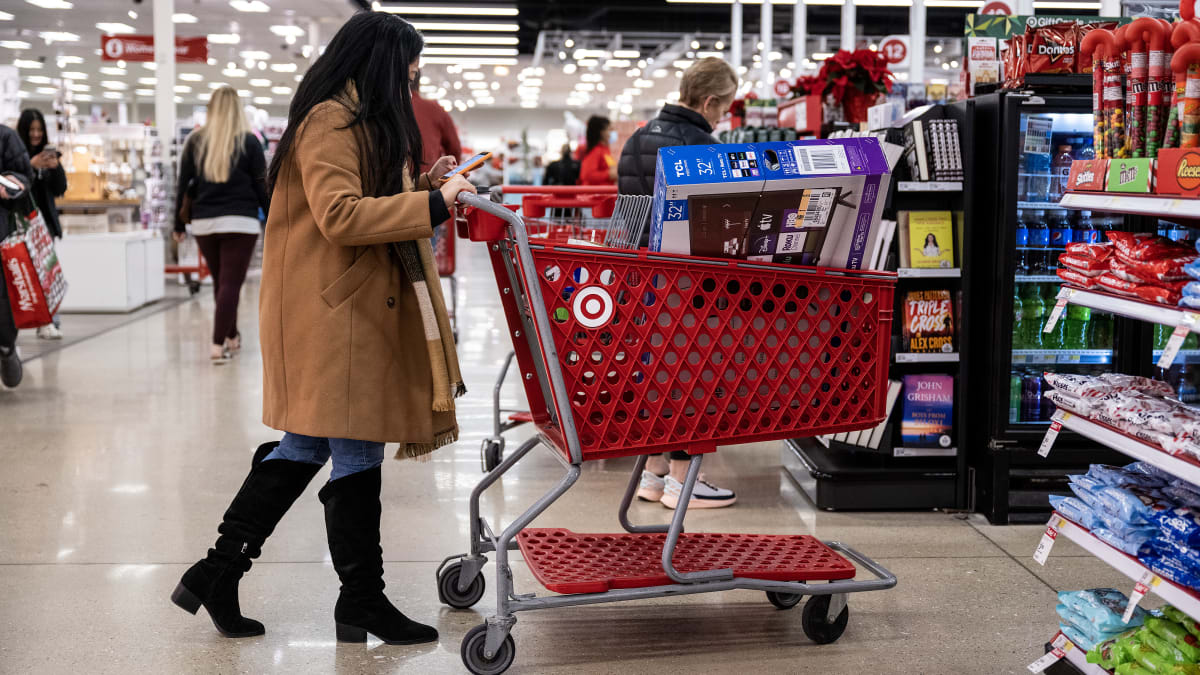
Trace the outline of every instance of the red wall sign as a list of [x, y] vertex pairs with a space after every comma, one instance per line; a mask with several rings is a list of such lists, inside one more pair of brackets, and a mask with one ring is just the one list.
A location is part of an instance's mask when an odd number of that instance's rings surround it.
[[790, 82], [784, 79], [778, 79], [774, 85], [774, 91], [777, 96], [784, 97], [788, 95], [791, 90], [791, 86]]
[[[154, 38], [150, 35], [119, 35], [115, 36], [101, 36], [102, 46], [101, 55], [103, 61], [154, 61]], [[187, 38], [177, 37], [175, 40], [176, 62], [204, 63], [208, 60], [207, 37], [191, 37]]]
[[906, 45], [903, 41], [896, 39], [888, 39], [881, 44], [879, 50], [889, 64], [894, 64], [904, 62], [908, 55], [908, 49]]
[[981, 14], [1000, 15], [1005, 15], [1010, 16], [1014, 14], [1012, 6], [1007, 2], [1000, 0], [992, 0], [984, 4], [980, 12]]

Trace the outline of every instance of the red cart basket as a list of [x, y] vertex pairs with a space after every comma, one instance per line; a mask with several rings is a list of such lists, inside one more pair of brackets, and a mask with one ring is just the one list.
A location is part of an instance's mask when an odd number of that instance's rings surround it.
[[[497, 556], [497, 612], [464, 636], [461, 656], [472, 673], [502, 673], [516, 656], [511, 631], [517, 611], [736, 589], [763, 589], [774, 606], [788, 609], [810, 594], [802, 616], [805, 633], [818, 644], [837, 640], [848, 623], [847, 593], [893, 588], [896, 576], [846, 545], [801, 535], [683, 534], [683, 522], [704, 454], [724, 445], [871, 428], [884, 418], [894, 275], [712, 259], [557, 242], [556, 238], [531, 238], [522, 218], [506, 207], [464, 192], [470, 238], [487, 244], [537, 433], [480, 480], [470, 499], [470, 552], [445, 559], [437, 571], [439, 598], [455, 608], [471, 607], [483, 596], [485, 552]], [[563, 529], [527, 529], [530, 523], [577, 481], [583, 461], [638, 455], [617, 514], [625, 534], [582, 534]], [[481, 494], [539, 443], [551, 449], [566, 467], [562, 480], [497, 535], [478, 510]], [[632, 524], [627, 516], [648, 454], [680, 449], [693, 455], [669, 526]], [[508, 551], [519, 547], [534, 576], [558, 596], [516, 595], [509, 570]], [[854, 580], [857, 565], [874, 575], [872, 579]]]

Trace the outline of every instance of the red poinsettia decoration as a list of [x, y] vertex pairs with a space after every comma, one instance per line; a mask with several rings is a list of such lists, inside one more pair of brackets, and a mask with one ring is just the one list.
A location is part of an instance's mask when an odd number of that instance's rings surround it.
[[830, 94], [836, 102], [844, 101], [853, 91], [862, 94], [875, 94], [891, 92], [893, 76], [889, 70], [886, 59], [878, 52], [867, 49], [860, 49], [853, 52], [841, 50], [825, 60], [817, 76], [800, 76], [792, 87], [793, 92], [798, 95], [806, 95], [815, 93]]
[[748, 92], [743, 99], [736, 99], [732, 102], [728, 112], [732, 117], [745, 117], [745, 107], [747, 101], [752, 101], [757, 99], [757, 95], [752, 92]]

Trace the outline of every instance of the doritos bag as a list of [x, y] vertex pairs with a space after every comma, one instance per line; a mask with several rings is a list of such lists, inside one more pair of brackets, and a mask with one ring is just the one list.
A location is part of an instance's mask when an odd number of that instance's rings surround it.
[[1028, 41], [1025, 73], [1075, 73], [1076, 42], [1074, 22], [1063, 22], [1027, 30], [1026, 37]]

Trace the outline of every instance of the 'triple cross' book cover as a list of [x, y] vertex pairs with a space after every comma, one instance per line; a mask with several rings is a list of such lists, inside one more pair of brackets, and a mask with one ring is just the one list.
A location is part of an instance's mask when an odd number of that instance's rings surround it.
[[903, 307], [903, 324], [902, 328], [903, 350], [907, 352], [924, 353], [938, 352], [949, 353], [954, 352], [954, 326], [951, 294], [948, 289], [910, 291], [905, 296]]
[[951, 437], [954, 401], [954, 377], [949, 375], [904, 375], [903, 380], [903, 416], [901, 424], [902, 443], [909, 447], [951, 447], [953, 441]]

